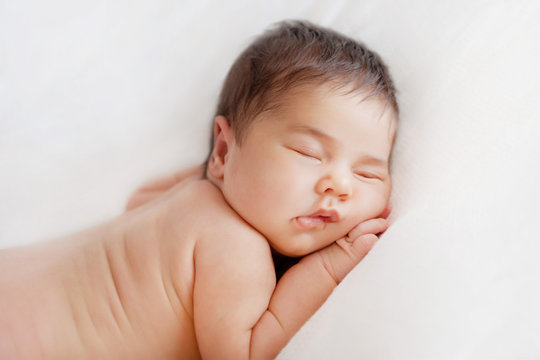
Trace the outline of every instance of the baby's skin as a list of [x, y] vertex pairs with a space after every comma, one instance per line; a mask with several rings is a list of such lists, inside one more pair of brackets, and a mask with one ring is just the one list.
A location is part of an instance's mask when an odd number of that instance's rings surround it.
[[[364, 222], [349, 235], [353, 241], [341, 239], [331, 246], [306, 257], [282, 278], [274, 296], [275, 276], [268, 242], [228, 207], [218, 189], [205, 179], [178, 184], [164, 196], [134, 210], [107, 224], [55, 242], [0, 251], [0, 359], [196, 359], [201, 357], [197, 341], [202, 342], [201, 346], [217, 347], [216, 341], [230, 342], [232, 352], [241, 349], [237, 358], [248, 358], [251, 344], [252, 351], [273, 350], [267, 355], [261, 352], [259, 358], [272, 358], [279, 350], [322, 303], [336, 285], [367, 253], [378, 238], [373, 234], [383, 232], [389, 224], [384, 218]], [[261, 294], [255, 298], [239, 296], [239, 302], [221, 309], [240, 312], [232, 319], [234, 323], [220, 324], [220, 319], [204, 311], [205, 304], [219, 300], [222, 291], [235, 292], [237, 281], [251, 283], [252, 291]], [[199, 305], [199, 318], [194, 317], [194, 296], [206, 297]], [[224, 327], [230, 330], [217, 338], [213, 332]], [[199, 288], [194, 282], [207, 282]], [[243, 279], [233, 279], [233, 275], [241, 275]], [[272, 313], [280, 317], [281, 326]], [[234, 240], [237, 246], [227, 246]], [[232, 264], [227, 257], [235, 258]]]
[[[216, 119], [214, 156], [210, 161], [205, 179], [197, 168], [175, 178], [169, 189], [148, 187], [139, 192], [128, 204], [129, 211], [108, 223], [59, 240], [0, 251], [0, 358], [5, 359], [273, 359], [291, 338], [322, 304], [347, 273], [365, 256], [389, 225], [389, 175], [385, 173], [377, 180], [359, 179], [357, 168], [372, 169], [363, 165], [354, 166], [354, 174], [346, 170], [363, 151], [334, 144], [321, 145], [328, 159], [313, 162], [307, 155], [272, 142], [280, 136], [278, 124], [273, 131], [257, 125], [249, 136], [261, 151], [279, 151], [264, 157], [284, 165], [288, 160], [296, 165], [291, 171], [328, 173], [330, 177], [313, 178], [317, 185], [307, 189], [295, 206], [303, 199], [307, 206], [314, 199], [341, 211], [320, 215], [299, 214], [283, 227], [283, 238], [265, 230], [279, 226], [282, 215], [277, 213], [258, 214], [273, 218], [254, 227], [256, 209], [243, 213], [249, 204], [243, 204], [226, 178], [242, 183], [241, 165], [250, 163], [236, 146], [224, 118]], [[326, 95], [318, 99], [308, 96], [296, 100], [298, 115], [307, 113], [306, 103], [325, 120], [345, 105], [357, 106], [365, 113], [368, 109], [354, 98], [342, 103], [340, 97]], [[301, 260], [287, 271], [277, 283], [272, 255], [277, 249], [281, 254], [304, 256]], [[370, 133], [366, 127], [361, 133], [377, 142], [376, 133], [385, 139], [389, 128], [380, 120], [382, 128]], [[387, 160], [391, 146], [389, 141], [378, 149]], [[257, 137], [259, 131], [268, 138], [269, 145], [265, 147]], [[346, 126], [336, 118], [335, 128], [327, 127], [328, 133]], [[282, 201], [283, 215], [292, 209]], [[274, 177], [266, 192], [281, 179]], [[257, 188], [257, 175], [252, 173], [253, 187]], [[267, 198], [264, 205], [271, 208], [273, 199]], [[250, 150], [249, 139], [241, 148]], [[283, 119], [292, 119], [290, 113], [283, 114]], [[256, 170], [264, 175], [264, 167]], [[297, 144], [294, 137], [289, 144]], [[287, 180], [291, 190], [294, 184]]]

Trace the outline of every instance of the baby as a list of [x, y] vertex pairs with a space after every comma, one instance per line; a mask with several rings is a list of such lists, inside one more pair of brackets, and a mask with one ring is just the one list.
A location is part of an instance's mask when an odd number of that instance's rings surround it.
[[[381, 233], [387, 230], [391, 187], [389, 163], [396, 132], [398, 111], [393, 84], [380, 58], [360, 44], [333, 31], [304, 22], [283, 22], [258, 38], [236, 59], [224, 83], [215, 119], [212, 149], [203, 174], [195, 168], [171, 182], [161, 182], [136, 194], [123, 215], [107, 223], [66, 238], [0, 252], [0, 358], [5, 359], [273, 359], [351, 269], [367, 254]], [[273, 258], [301, 257], [277, 282]]]

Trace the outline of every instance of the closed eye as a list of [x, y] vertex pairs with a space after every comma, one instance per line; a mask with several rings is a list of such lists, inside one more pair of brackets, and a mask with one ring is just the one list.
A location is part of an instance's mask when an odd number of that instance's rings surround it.
[[365, 178], [370, 179], [381, 180], [377, 175], [369, 173], [363, 172], [357, 172], [353, 173], [359, 178]]
[[315, 152], [310, 149], [304, 148], [299, 148], [287, 147], [291, 150], [303, 156], [304, 157], [315, 160], [319, 162], [322, 162], [322, 157]]

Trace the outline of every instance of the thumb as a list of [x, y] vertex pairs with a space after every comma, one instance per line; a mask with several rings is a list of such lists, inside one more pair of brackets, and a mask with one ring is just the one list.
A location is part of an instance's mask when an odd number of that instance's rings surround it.
[[376, 235], [369, 233], [371, 234], [364, 234], [352, 239], [345, 237], [340, 239], [336, 241], [337, 245], [345, 251], [355, 262], [359, 262], [366, 256], [376, 243], [379, 239]]
[[352, 246], [356, 252], [363, 255], [362, 257], [366, 255], [372, 248], [379, 239], [377, 235], [370, 233], [371, 234], [366, 234], [359, 236], [351, 241], [349, 238], [348, 241]]
[[336, 281], [338, 283], [366, 256], [378, 239], [374, 234], [367, 234], [359, 236], [352, 242], [342, 238], [338, 240], [330, 246], [315, 253], [320, 255], [325, 268]]

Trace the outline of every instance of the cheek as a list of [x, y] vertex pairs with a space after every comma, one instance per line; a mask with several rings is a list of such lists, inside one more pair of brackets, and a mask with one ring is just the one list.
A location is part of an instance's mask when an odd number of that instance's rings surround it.
[[275, 180], [273, 172], [269, 170], [263, 157], [252, 154], [243, 154], [243, 156], [233, 158], [228, 167], [225, 176], [224, 182], [225, 184], [224, 189], [230, 199], [233, 206], [239, 206], [245, 209], [254, 209], [259, 202], [261, 202], [273, 192], [273, 187]]
[[266, 164], [255, 169], [249, 179], [247, 186], [257, 193], [259, 200], [269, 206], [279, 204], [285, 212], [297, 202], [299, 196], [306, 197], [309, 186], [308, 181], [309, 177], [302, 174], [299, 168], [297, 168], [286, 162], [280, 162], [278, 158]]
[[363, 189], [358, 190], [359, 195], [355, 200], [355, 208], [354, 212], [359, 220], [363, 221], [379, 216], [383, 212], [386, 207], [388, 200], [388, 190], [384, 187], [367, 187]]
[[238, 200], [242, 201], [242, 206], [250, 211], [265, 212], [284, 213], [290, 216], [289, 212], [305, 211], [306, 204], [311, 200], [310, 189], [312, 194], [314, 185], [309, 181], [315, 177], [308, 170], [296, 164], [278, 151], [261, 156], [248, 155], [239, 162], [232, 165], [228, 172], [230, 190]]

